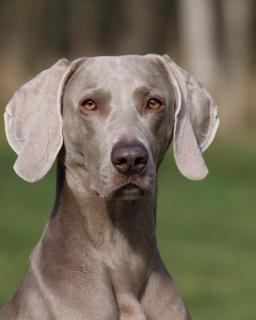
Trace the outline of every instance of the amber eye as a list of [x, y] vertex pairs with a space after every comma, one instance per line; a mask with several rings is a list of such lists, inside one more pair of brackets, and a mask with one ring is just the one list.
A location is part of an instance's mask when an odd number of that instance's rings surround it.
[[83, 102], [82, 100], [81, 107], [84, 109], [88, 111], [92, 111], [96, 109], [97, 109], [97, 105], [96, 105], [95, 101], [94, 101], [91, 99], [85, 99]]
[[154, 110], [157, 110], [161, 108], [163, 104], [161, 101], [155, 98], [150, 99], [147, 103], [147, 108]]

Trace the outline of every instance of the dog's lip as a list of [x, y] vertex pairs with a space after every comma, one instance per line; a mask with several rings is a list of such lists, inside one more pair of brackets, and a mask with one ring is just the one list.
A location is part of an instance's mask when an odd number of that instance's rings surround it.
[[122, 190], [124, 191], [127, 190], [138, 189], [143, 190], [143, 188], [133, 181], [127, 181], [119, 185], [111, 191], [113, 192], [111, 193], [115, 193]]
[[133, 200], [137, 199], [146, 194], [146, 190], [145, 190], [137, 184], [133, 182], [128, 182], [121, 185], [116, 188], [111, 192], [111, 196], [117, 198], [121, 198], [127, 200]]

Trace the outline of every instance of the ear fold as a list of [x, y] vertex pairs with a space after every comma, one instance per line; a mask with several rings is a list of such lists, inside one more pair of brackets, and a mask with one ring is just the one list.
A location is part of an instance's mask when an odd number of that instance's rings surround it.
[[4, 114], [6, 135], [9, 143], [18, 156], [14, 166], [15, 172], [22, 178], [27, 181], [32, 182], [39, 180], [49, 171], [63, 143], [62, 130], [61, 101], [63, 89], [67, 80], [76, 67], [76, 64], [71, 64], [65, 59], [61, 59], [49, 69], [42, 72], [19, 89], [11, 99], [7, 106]]
[[215, 136], [219, 123], [217, 108], [208, 92], [205, 89], [199, 82], [182, 69], [169, 58], [170, 57], [165, 54], [164, 59], [173, 88], [176, 104], [173, 143], [174, 155], [177, 166], [182, 174], [186, 177], [192, 180], [199, 180], [204, 178], [207, 174], [208, 170], [203, 158], [202, 154], [212, 142]]

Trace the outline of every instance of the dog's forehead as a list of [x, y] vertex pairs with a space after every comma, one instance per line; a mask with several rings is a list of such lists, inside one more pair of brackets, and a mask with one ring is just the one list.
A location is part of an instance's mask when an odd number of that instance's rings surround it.
[[122, 84], [129, 85], [130, 88], [140, 86], [146, 86], [156, 88], [161, 87], [163, 82], [166, 82], [167, 76], [160, 62], [156, 57], [129, 55], [127, 56], [107, 56], [86, 58], [79, 68], [77, 77], [84, 83], [85, 81], [88, 87], [111, 87]]

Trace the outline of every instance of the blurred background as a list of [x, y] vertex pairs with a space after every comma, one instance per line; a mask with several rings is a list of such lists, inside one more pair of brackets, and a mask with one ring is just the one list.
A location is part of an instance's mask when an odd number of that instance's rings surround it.
[[[12, 95], [22, 84], [63, 56], [71, 60], [81, 56], [159, 53], [168, 53], [175, 61], [201, 81], [210, 91], [219, 107], [221, 125], [214, 143], [205, 155], [210, 171], [208, 177], [203, 182], [191, 182], [182, 178], [175, 166], [170, 152], [167, 156], [160, 170], [158, 212], [158, 236], [160, 250], [194, 319], [256, 320], [256, 249], [256, 169], [256, 143], [255, 139], [256, 127], [256, 2], [252, 0], [94, 0], [0, 0], [0, 37], [1, 41], [0, 62], [0, 111], [2, 115], [5, 106]], [[55, 169], [43, 180], [33, 185], [24, 182], [14, 174], [12, 167], [15, 157], [6, 142], [2, 118], [0, 122], [0, 307], [9, 300], [25, 271], [29, 254], [39, 238], [50, 213], [55, 194]]]

